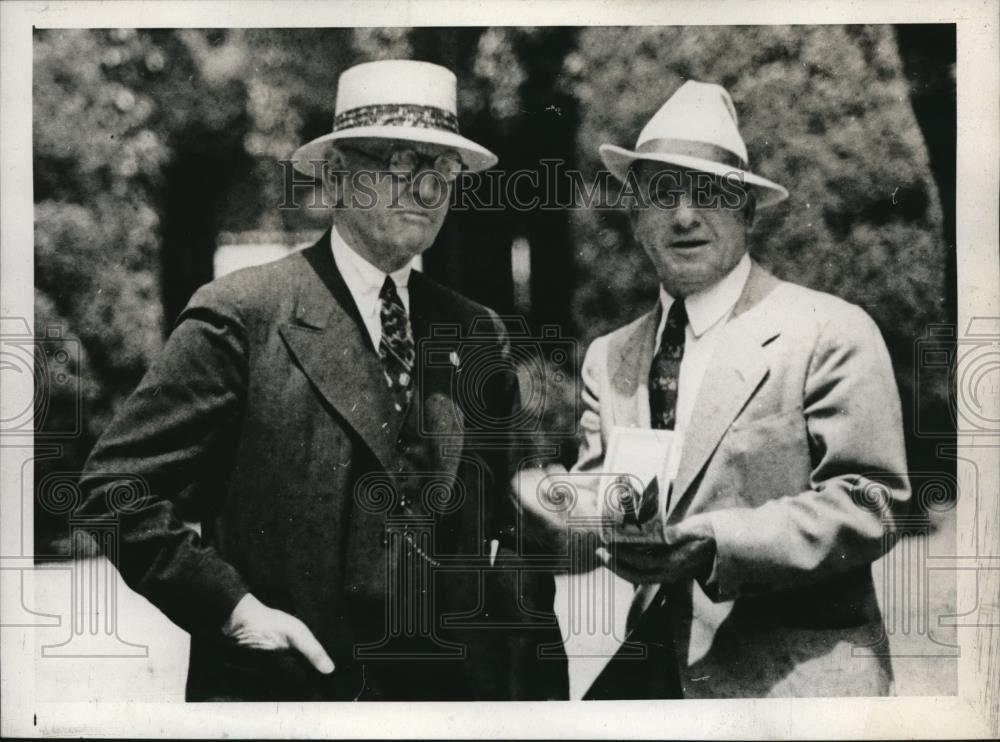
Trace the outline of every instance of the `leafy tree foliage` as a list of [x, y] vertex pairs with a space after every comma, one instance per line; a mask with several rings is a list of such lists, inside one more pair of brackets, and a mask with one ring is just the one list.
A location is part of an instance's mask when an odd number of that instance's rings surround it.
[[[784, 278], [838, 294], [869, 309], [889, 341], [908, 413], [916, 403], [945, 411], [946, 388], [914, 392], [913, 344], [930, 323], [948, 320], [946, 269], [953, 257], [943, 239], [941, 208], [892, 28], [885, 26], [754, 27], [309, 29], [163, 30], [37, 30], [33, 58], [36, 334], [59, 326], [65, 344], [79, 346], [69, 365], [46, 373], [69, 373], [71, 385], [41, 379], [50, 396], [39, 439], [69, 423], [77, 387], [84, 396], [84, 434], [39, 468], [76, 469], [118, 404], [137, 382], [177, 312], [197, 285], [211, 278], [212, 253], [218, 231], [323, 229], [331, 217], [325, 209], [279, 210], [285, 174], [280, 164], [300, 143], [329, 130], [338, 75], [350, 65], [375, 59], [407, 57], [442, 63], [457, 72], [462, 131], [500, 154], [502, 168], [538, 168], [541, 157], [558, 157], [591, 179], [601, 167], [596, 147], [604, 141], [631, 146], [643, 124], [686, 78], [720, 82], [732, 92], [755, 170], [789, 187], [790, 201], [759, 214], [751, 248], [757, 257]], [[509, 210], [452, 214], [425, 262], [430, 273], [504, 312], [516, 308], [510, 271], [510, 242], [522, 236], [531, 244], [531, 321], [557, 322], [584, 347], [594, 337], [632, 319], [651, 305], [655, 292], [653, 273], [620, 211], [576, 209], [546, 213]], [[543, 378], [549, 427], [563, 429], [574, 408], [572, 380], [550, 368]]]
[[[892, 28], [883, 26], [750, 27], [592, 28], [581, 31], [576, 51], [565, 59], [566, 84], [580, 102], [582, 118], [578, 133], [579, 159], [585, 172], [595, 173], [601, 166], [597, 149], [603, 141], [632, 147], [642, 126], [683, 81], [690, 79], [721, 83], [732, 93], [751, 160], [751, 169], [786, 186], [792, 195], [784, 204], [759, 212], [750, 252], [785, 279], [836, 294], [865, 308], [877, 320], [890, 348], [907, 415], [912, 454], [917, 453], [910, 420], [917, 404], [946, 419], [947, 389], [922, 389], [919, 399], [915, 390], [914, 341], [926, 335], [928, 324], [948, 321], [946, 267], [953, 258], [942, 232], [942, 214], [924, 140], [915, 119]], [[632, 319], [655, 301], [655, 276], [620, 212], [575, 210], [572, 215], [578, 277], [573, 310], [582, 337], [594, 337]]]

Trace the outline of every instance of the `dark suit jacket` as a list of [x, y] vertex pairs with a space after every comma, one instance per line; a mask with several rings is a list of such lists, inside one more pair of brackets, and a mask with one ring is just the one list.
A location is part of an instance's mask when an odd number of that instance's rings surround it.
[[[431, 470], [405, 476], [404, 425], [387, 392], [380, 362], [333, 260], [328, 235], [312, 247], [271, 264], [239, 271], [202, 287], [189, 302], [160, 356], [95, 447], [84, 471], [85, 512], [119, 518], [118, 567], [126, 582], [192, 635], [188, 699], [263, 700], [557, 698], [566, 696], [565, 665], [557, 660], [537, 660], [537, 644], [559, 645], [551, 579], [517, 571], [509, 494], [508, 445], [476, 446], [463, 432], [463, 402], [454, 383], [462, 360], [484, 352], [495, 359], [507, 352], [505, 332], [495, 314], [414, 272], [410, 282], [412, 324], [419, 351], [436, 327], [433, 358], [420, 360], [409, 426], [420, 435]], [[338, 669], [322, 677], [295, 653], [236, 650], [221, 639], [220, 627], [248, 590], [266, 604], [300, 617], [326, 648]], [[386, 507], [402, 485], [424, 494], [434, 533], [426, 547], [438, 563], [427, 583], [425, 619], [409, 597], [387, 600], [394, 576]], [[494, 373], [477, 399], [481, 413], [502, 420], [516, 402], [516, 383]], [[142, 504], [114, 511], [109, 491], [117, 473], [144, 477], [151, 494]], [[504, 544], [495, 566], [489, 567], [490, 540]], [[185, 521], [201, 523], [201, 538]], [[414, 619], [432, 634], [422, 638]]]

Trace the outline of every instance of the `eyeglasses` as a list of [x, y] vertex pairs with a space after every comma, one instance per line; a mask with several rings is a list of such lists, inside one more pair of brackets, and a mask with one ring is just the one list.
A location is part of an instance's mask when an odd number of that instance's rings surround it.
[[375, 153], [356, 148], [338, 145], [339, 149], [359, 154], [381, 163], [386, 163], [386, 169], [394, 175], [408, 179], [412, 179], [417, 173], [427, 169], [421, 164], [429, 164], [431, 170], [442, 176], [449, 183], [454, 182], [459, 174], [466, 167], [463, 161], [456, 153], [448, 152], [435, 156], [425, 155], [412, 148], [396, 148], [387, 154], [383, 153]]
[[671, 170], [663, 170], [653, 176], [649, 184], [649, 195], [654, 205], [661, 208], [672, 209], [680, 206], [682, 196], [690, 208], [705, 209], [725, 208], [731, 210], [744, 209], [753, 195], [752, 189], [739, 179], [729, 176], [721, 176], [708, 173]]

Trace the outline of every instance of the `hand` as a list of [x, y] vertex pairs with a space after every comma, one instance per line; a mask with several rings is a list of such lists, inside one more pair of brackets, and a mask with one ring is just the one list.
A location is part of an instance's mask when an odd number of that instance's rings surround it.
[[292, 615], [265, 605], [248, 593], [239, 602], [222, 628], [223, 634], [238, 646], [253, 649], [275, 651], [287, 649], [298, 650], [320, 673], [329, 674], [334, 670], [334, 664], [317, 639], [301, 620]]
[[521, 515], [526, 535], [551, 553], [566, 554], [568, 549], [569, 521], [570, 514], [592, 513], [598, 514], [595, 494], [579, 485], [586, 481], [583, 477], [569, 475], [564, 467], [558, 464], [550, 464], [545, 467], [524, 468], [519, 471], [512, 484], [516, 504]]
[[652, 584], [673, 583], [688, 579], [706, 580], [711, 574], [715, 556], [715, 542], [710, 534], [683, 531], [676, 526], [668, 526], [664, 534], [664, 541], [641, 543], [612, 543], [610, 552], [606, 547], [598, 547], [597, 554], [603, 565], [634, 584]]

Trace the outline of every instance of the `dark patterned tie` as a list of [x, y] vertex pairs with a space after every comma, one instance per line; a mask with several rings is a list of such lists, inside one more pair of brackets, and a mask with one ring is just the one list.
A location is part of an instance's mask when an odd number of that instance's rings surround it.
[[410, 325], [405, 308], [396, 290], [395, 282], [387, 275], [379, 295], [382, 335], [379, 345], [379, 355], [382, 361], [384, 374], [386, 381], [394, 400], [396, 410], [400, 412], [405, 410], [412, 396], [412, 375], [415, 356], [415, 348]]
[[[668, 312], [658, 350], [652, 361], [649, 377], [649, 397], [652, 427], [658, 429], [673, 430], [675, 426], [680, 367], [683, 358], [687, 320], [686, 308], [683, 300], [674, 300]], [[662, 595], [653, 598], [660, 586], [653, 584], [638, 585], [626, 622], [627, 632], [636, 633], [645, 612], [654, 613], [662, 603]], [[659, 510], [659, 485], [650, 488], [651, 501], [642, 503], [641, 510], [655, 517]]]
[[676, 410], [680, 365], [683, 358], [687, 317], [684, 300], [675, 300], [670, 307], [662, 334], [658, 351], [652, 361], [649, 377], [649, 397], [652, 428], [673, 430], [676, 422]]

